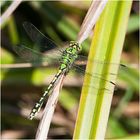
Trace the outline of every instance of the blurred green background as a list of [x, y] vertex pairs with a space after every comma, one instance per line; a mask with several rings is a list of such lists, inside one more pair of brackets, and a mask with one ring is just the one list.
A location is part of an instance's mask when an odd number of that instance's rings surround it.
[[[69, 1], [46, 2], [48, 1], [36, 2], [29, 1], [25, 2], [22, 2], [6, 22], [1, 26], [1, 92], [1, 124], [2, 138], [15, 138], [22, 139], [20, 138], [28, 139], [34, 138], [43, 109], [39, 114], [38, 117], [32, 121], [28, 120], [27, 118], [34, 104], [39, 98], [51, 80], [52, 76], [56, 72], [57, 68], [53, 66], [43, 67], [24, 67], [23, 63], [27, 62], [19, 58], [19, 56], [14, 52], [13, 47], [18, 44], [25, 43], [31, 46], [33, 45], [24, 30], [22, 25], [24, 21], [28, 21], [35, 25], [39, 29], [47, 36], [53, 40], [58, 44], [63, 46], [67, 41], [75, 40], [82, 22], [90, 4], [90, 1], [86, 2], [86, 1]], [[132, 7], [124, 44], [124, 49], [122, 53], [122, 63], [128, 66], [129, 68], [120, 70], [117, 81], [116, 88], [114, 95], [106, 134], [106, 138], [138, 138], [139, 127], [138, 123], [139, 119], [139, 82], [138, 78], [139, 74], [138, 70], [139, 44], [139, 5], [139, 1], [134, 1]], [[77, 73], [73, 73], [68, 75], [64, 83], [55, 112], [49, 132], [49, 138], [54, 139], [58, 138], [61, 139], [68, 139], [72, 138], [76, 117], [82, 84], [82, 78]], [[1, 8], [2, 14], [8, 8], [12, 1], [1, 1]], [[88, 55], [88, 52], [90, 44], [90, 38], [83, 43], [84, 48], [82, 54]]]

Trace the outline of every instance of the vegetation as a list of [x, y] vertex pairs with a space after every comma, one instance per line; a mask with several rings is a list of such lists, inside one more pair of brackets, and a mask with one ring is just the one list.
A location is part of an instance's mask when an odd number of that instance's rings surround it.
[[[13, 47], [18, 44], [23, 43], [32, 46], [34, 43], [30, 41], [27, 35], [23, 29], [22, 23], [25, 21], [29, 21], [41, 30], [47, 36], [55, 41], [60, 46], [64, 46], [65, 42], [72, 40], [76, 40], [77, 35], [84, 17], [88, 9], [90, 2], [83, 1], [79, 3], [75, 1], [71, 2], [46, 2], [45, 1], [37, 2], [26, 1], [28, 2], [22, 2], [14, 12], [1, 27], [1, 76], [2, 98], [1, 102], [2, 108], [1, 107], [2, 115], [2, 138], [11, 138], [28, 139], [34, 138], [43, 109], [39, 114], [37, 118], [31, 121], [27, 119], [28, 116], [34, 104], [39, 98], [42, 93], [51, 80], [57, 69], [55, 66], [39, 67], [30, 67], [25, 60], [20, 59], [13, 50]], [[132, 6], [125, 40], [121, 59], [121, 63], [125, 64], [129, 68], [122, 68], [119, 72], [116, 85], [116, 89], [114, 93], [110, 113], [109, 120], [107, 125], [106, 138], [113, 138], [117, 139], [121, 138], [126, 139], [138, 139], [139, 125], [138, 126], [139, 116], [139, 110], [138, 99], [139, 95], [138, 76], [138, 52], [139, 46], [138, 42], [139, 22], [138, 23], [139, 18], [137, 6], [138, 2], [134, 1]], [[69, 139], [73, 137], [74, 128], [76, 120], [82, 84], [82, 76], [77, 73], [72, 71], [67, 77], [64, 83], [59, 99], [49, 133], [49, 138]], [[91, 37], [82, 44], [84, 48], [81, 55], [87, 55], [93, 53], [89, 46], [91, 43]], [[1, 4], [2, 13], [6, 10], [11, 3], [3, 1]], [[123, 28], [112, 27], [112, 30], [116, 31], [125, 29]], [[93, 90], [97, 89], [96, 84], [93, 88], [91, 85], [91, 89]], [[113, 93], [107, 92], [107, 96], [112, 96]], [[93, 39], [93, 44], [98, 40]], [[122, 34], [118, 35], [121, 39]], [[115, 6], [114, 2], [111, 6]], [[82, 85], [87, 88], [88, 86]], [[94, 96], [97, 96], [96, 92]], [[109, 28], [110, 23], [107, 27]]]

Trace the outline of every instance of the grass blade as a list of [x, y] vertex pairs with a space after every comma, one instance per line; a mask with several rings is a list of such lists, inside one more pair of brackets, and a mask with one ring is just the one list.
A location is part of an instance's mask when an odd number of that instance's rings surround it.
[[[128, 19], [132, 1], [109, 1], [107, 4], [105, 9], [98, 22], [95, 27], [91, 48], [90, 47], [89, 59], [96, 60], [106, 61], [112, 63], [119, 63], [125, 35]], [[74, 133], [74, 139], [104, 139], [107, 123], [113, 94], [107, 94], [107, 90], [94, 90], [94, 89], [90, 87], [83, 87], [82, 92], [78, 114], [76, 125]], [[112, 77], [108, 73], [112, 72], [117, 74], [118, 70], [117, 68], [110, 65], [104, 65], [100, 66], [97, 64], [92, 63], [94, 64], [91, 65], [87, 65], [87, 70], [91, 73], [97, 73], [101, 74], [106, 73], [106, 75], [103, 75], [105, 79], [112, 81]], [[84, 84], [92, 85], [108, 89], [113, 92], [114, 88], [114, 86], [104, 81], [100, 80], [101, 79], [95, 81], [95, 80], [87, 76], [86, 75], [84, 82]]]

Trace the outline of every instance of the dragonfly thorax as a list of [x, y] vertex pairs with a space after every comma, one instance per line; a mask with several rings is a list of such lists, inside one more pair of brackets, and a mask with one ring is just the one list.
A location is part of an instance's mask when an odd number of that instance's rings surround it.
[[81, 45], [80, 45], [76, 42], [75, 41], [71, 41], [70, 44], [70, 46], [63, 51], [62, 56], [60, 61], [61, 63], [60, 69], [62, 70], [63, 69], [67, 70], [66, 71], [67, 73], [69, 70], [72, 66], [72, 65], [78, 56], [78, 54], [81, 50], [82, 49]]

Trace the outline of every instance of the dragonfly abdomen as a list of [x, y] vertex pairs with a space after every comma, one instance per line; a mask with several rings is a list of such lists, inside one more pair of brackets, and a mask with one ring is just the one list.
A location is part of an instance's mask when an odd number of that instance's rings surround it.
[[49, 85], [47, 89], [41, 97], [40, 99], [35, 105], [30, 114], [29, 119], [32, 120], [39, 111], [41, 107], [42, 106], [46, 96], [50, 93], [51, 89], [52, 91], [54, 87], [55, 86], [57, 81], [62, 73], [63, 73], [63, 69], [59, 69], [58, 73], [55, 75], [53, 79]]

